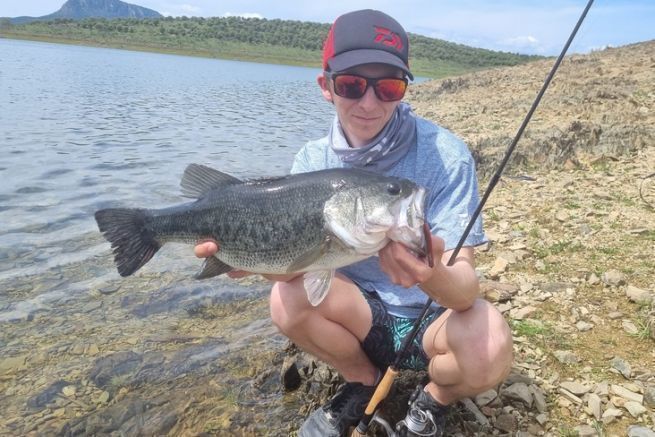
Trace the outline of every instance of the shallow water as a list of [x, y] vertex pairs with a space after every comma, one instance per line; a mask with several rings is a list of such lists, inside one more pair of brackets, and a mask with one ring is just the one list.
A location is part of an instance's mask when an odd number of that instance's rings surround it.
[[[324, 136], [334, 111], [322, 99], [315, 81], [318, 70], [311, 69], [0, 39], [0, 291], [0, 402], [3, 412], [0, 434], [50, 433], [140, 433], [255, 432], [287, 429], [294, 413], [286, 404], [296, 402], [271, 383], [247, 395], [275, 401], [263, 410], [244, 410], [236, 400], [259, 373], [265, 383], [270, 365], [260, 357], [275, 357], [284, 341], [269, 322], [265, 299], [269, 284], [263, 281], [238, 282], [221, 278], [200, 282], [190, 279], [200, 265], [188, 246], [168, 245], [134, 277], [121, 278], [113, 267], [109, 244], [99, 235], [92, 213], [107, 206], [159, 207], [180, 202], [179, 180], [186, 165], [199, 162], [243, 178], [287, 174], [293, 156], [305, 141]], [[271, 428], [258, 423], [257, 415], [276, 410], [281, 422]]]

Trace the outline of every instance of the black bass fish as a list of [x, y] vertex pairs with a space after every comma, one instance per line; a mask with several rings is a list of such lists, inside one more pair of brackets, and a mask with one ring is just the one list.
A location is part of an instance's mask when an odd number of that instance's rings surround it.
[[424, 229], [425, 189], [408, 180], [380, 175], [358, 169], [331, 169], [267, 179], [244, 181], [205, 166], [191, 164], [186, 169], [181, 182], [183, 195], [198, 200], [163, 209], [105, 209], [95, 212], [95, 218], [100, 230], [111, 244], [117, 269], [121, 276], [129, 276], [148, 262], [164, 243], [171, 241], [193, 243], [205, 239], [213, 239], [219, 242], [219, 252], [206, 260], [198, 278], [213, 277], [235, 269], [264, 274], [281, 274], [304, 272], [304, 283], [310, 303], [317, 306], [325, 297], [336, 269], [374, 255], [391, 240], [400, 242], [418, 254], [426, 254], [427, 243]]

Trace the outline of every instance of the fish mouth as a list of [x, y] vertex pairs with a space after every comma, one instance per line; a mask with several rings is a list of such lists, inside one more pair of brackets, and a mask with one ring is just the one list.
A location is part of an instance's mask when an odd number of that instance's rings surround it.
[[398, 202], [396, 214], [397, 221], [387, 234], [390, 239], [401, 243], [422, 257], [426, 254], [426, 236], [423, 229], [425, 221], [425, 208], [426, 190], [422, 187], [418, 187], [411, 196], [405, 198]]

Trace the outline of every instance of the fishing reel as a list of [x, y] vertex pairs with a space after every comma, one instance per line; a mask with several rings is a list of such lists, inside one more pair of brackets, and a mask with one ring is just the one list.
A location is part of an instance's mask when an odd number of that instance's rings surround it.
[[408, 410], [405, 418], [401, 420], [396, 424], [395, 429], [376, 410], [376, 412], [370, 422], [376, 422], [384, 429], [388, 437], [424, 437], [435, 436], [437, 432], [437, 426], [431, 412], [410, 406]]
[[405, 418], [396, 424], [396, 434], [398, 437], [413, 436], [421, 437], [426, 436], [435, 436], [437, 432], [437, 426], [433, 417], [430, 411], [424, 411], [420, 409], [410, 407]]

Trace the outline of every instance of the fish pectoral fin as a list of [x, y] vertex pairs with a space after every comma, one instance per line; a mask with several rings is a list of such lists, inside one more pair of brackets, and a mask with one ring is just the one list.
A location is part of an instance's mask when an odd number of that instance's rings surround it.
[[234, 268], [224, 263], [214, 256], [212, 256], [205, 259], [200, 272], [194, 277], [197, 279], [205, 279], [220, 275], [230, 271]]
[[318, 306], [325, 298], [330, 288], [332, 280], [335, 274], [335, 270], [323, 270], [319, 271], [307, 272], [304, 275], [304, 286], [309, 301], [312, 306]]
[[291, 263], [287, 269], [287, 272], [290, 273], [299, 272], [311, 265], [325, 253], [327, 245], [330, 243], [327, 237], [321, 244], [317, 244], [313, 246], [299, 256]]
[[182, 195], [186, 197], [197, 198], [203, 197], [209, 191], [219, 188], [223, 186], [241, 183], [242, 181], [232, 176], [209, 167], [197, 164], [189, 164], [185, 170], [181, 182]]

